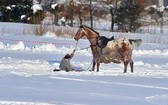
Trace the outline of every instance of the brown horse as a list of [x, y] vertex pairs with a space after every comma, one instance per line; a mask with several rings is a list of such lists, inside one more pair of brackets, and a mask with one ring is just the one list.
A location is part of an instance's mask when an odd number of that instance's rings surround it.
[[127, 71], [127, 65], [130, 64], [131, 70], [132, 73], [133, 71], [133, 67], [132, 52], [133, 48], [132, 43], [139, 44], [139, 46], [142, 41], [141, 39], [134, 39], [136, 40], [131, 39], [127, 39], [123, 38], [115, 39], [111, 41], [108, 41], [106, 46], [103, 49], [98, 46], [98, 43], [101, 36], [100, 37], [99, 33], [89, 27], [85, 26], [80, 26], [80, 27], [76, 34], [74, 38], [76, 40], [78, 40], [83, 37], [86, 36], [90, 43], [90, 45], [92, 52], [93, 58], [93, 62], [92, 71], [94, 71], [96, 63], [97, 65], [97, 73], [99, 70], [100, 63], [111, 63], [109, 62], [118, 63], [124, 63], [124, 73], [128, 72]]

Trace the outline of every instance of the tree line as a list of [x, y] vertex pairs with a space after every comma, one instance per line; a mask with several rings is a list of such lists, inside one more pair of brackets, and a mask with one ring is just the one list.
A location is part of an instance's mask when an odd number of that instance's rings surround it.
[[[82, 24], [86, 21], [90, 22], [90, 27], [93, 28], [93, 22], [99, 19], [104, 19], [110, 21], [111, 21], [111, 27], [110, 31], [114, 31], [114, 24], [117, 24], [118, 28], [119, 31], [126, 32], [134, 32], [140, 27], [141, 27], [140, 17], [143, 10], [143, 9], [139, 0], [87, 0], [78, 0], [78, 2], [75, 1], [77, 0], [67, 0], [63, 3], [59, 3], [55, 0], [45, 0], [43, 3], [43, 0], [37, 0], [36, 3], [41, 5], [43, 9], [38, 11], [34, 13], [33, 10], [33, 5], [35, 5], [34, 1], [30, 0], [0, 0], [0, 21], [3, 22], [18, 22], [36, 24], [40, 24], [43, 19], [45, 18], [46, 12], [47, 11], [52, 14], [53, 18], [53, 24], [55, 25], [59, 25], [59, 19], [63, 17], [65, 17], [66, 21], [68, 21], [68, 25], [73, 27], [75, 25], [75, 21], [77, 20], [77, 24], [78, 26]], [[50, 5], [54, 5], [55, 4], [54, 8]], [[109, 16], [110, 14], [110, 17], [106, 17]]]

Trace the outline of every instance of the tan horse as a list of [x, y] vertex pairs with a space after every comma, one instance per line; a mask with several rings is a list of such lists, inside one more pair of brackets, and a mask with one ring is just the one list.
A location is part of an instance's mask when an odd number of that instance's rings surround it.
[[141, 39], [132, 40], [130, 39], [121, 38], [112, 40], [107, 43], [106, 47], [103, 48], [103, 49], [98, 46], [99, 38], [100, 37], [99, 33], [92, 29], [86, 26], [80, 26], [80, 27], [76, 34], [74, 38], [76, 40], [78, 40], [83, 37], [86, 36], [90, 43], [90, 45], [92, 52], [93, 58], [93, 62], [92, 71], [94, 71], [96, 63], [97, 65], [97, 73], [99, 70], [100, 63], [109, 63], [111, 62], [121, 64], [119, 63], [124, 63], [124, 73], [128, 72], [127, 71], [127, 65], [130, 64], [131, 70], [132, 73], [133, 71], [133, 67], [132, 52], [133, 48], [132, 43], [139, 44], [139, 46], [142, 41]]

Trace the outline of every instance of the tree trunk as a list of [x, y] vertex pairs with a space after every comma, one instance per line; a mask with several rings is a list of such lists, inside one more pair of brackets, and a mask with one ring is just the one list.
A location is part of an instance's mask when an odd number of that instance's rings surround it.
[[79, 9], [79, 16], [78, 14], [79, 18], [80, 26], [83, 24], [81, 16], [81, 13]]
[[93, 21], [92, 8], [92, 0], [90, 0], [90, 27], [93, 28]]
[[163, 16], [161, 19], [161, 23], [160, 24], [161, 28], [160, 32], [163, 33]]
[[110, 9], [111, 17], [111, 30], [109, 31], [113, 32], [114, 30], [114, 17], [113, 8]]
[[71, 12], [70, 19], [70, 26], [73, 27], [73, 21], [74, 9], [73, 11], [74, 7], [74, 3], [73, 0], [71, 0], [70, 5], [70, 10], [71, 8], [70, 14]]
[[117, 4], [118, 0], [116, 0], [115, 3], [115, 8], [113, 7], [112, 6], [110, 10], [111, 16], [111, 20], [112, 18], [111, 23], [111, 30], [109, 31], [113, 32], [114, 30], [114, 24], [115, 20], [114, 22], [114, 16], [117, 10]]

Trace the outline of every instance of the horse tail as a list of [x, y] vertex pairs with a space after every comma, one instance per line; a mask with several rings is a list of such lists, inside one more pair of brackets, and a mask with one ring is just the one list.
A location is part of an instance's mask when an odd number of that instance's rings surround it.
[[114, 36], [112, 36], [112, 37], [107, 40], [109, 41], [114, 40]]
[[136, 47], [137, 48], [139, 48], [142, 42], [142, 39], [128, 39], [130, 43]]

